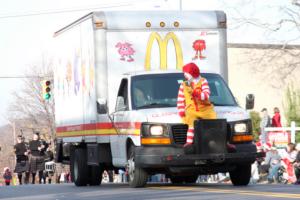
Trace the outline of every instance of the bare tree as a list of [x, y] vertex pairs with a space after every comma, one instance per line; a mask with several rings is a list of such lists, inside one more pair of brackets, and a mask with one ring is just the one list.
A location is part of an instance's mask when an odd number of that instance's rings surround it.
[[[290, 82], [291, 79], [295, 74], [300, 73], [300, 45], [294, 45], [294, 42], [299, 41], [300, 37], [300, 0], [291, 0], [289, 4], [282, 6], [284, 4], [265, 5], [264, 9], [256, 9], [258, 5], [254, 5], [256, 1], [243, 0], [238, 6], [232, 6], [224, 1], [224, 5], [233, 13], [230, 20], [229, 29], [241, 29], [246, 30], [259, 29], [263, 32], [264, 40], [264, 44], [254, 45], [248, 44], [244, 45], [243, 54], [247, 56], [247, 65], [251, 65], [252, 71], [254, 73], [260, 73], [265, 75], [264, 80], [274, 87], [280, 88]], [[246, 17], [245, 13], [247, 9], [251, 9]], [[271, 11], [274, 11], [273, 16]], [[280, 13], [276, 15], [275, 13]]]
[[[11, 133], [13, 132], [12, 128], [10, 125], [6, 125], [1, 127], [0, 128], [1, 137], [0, 146], [1, 147], [0, 154], [0, 175], [3, 171], [4, 167], [9, 167], [10, 169], [14, 169], [15, 163], [15, 156], [13, 148], [14, 143], [13, 138]], [[2, 177], [3, 176], [0, 176], [0, 182]]]
[[35, 130], [40, 132], [45, 135], [48, 140], [53, 139], [55, 131], [54, 126], [54, 101], [52, 96], [49, 100], [45, 100], [42, 95], [42, 80], [51, 80], [53, 85], [53, 81], [52, 59], [46, 59], [43, 57], [42, 61], [38, 64], [30, 66], [24, 76], [26, 77], [23, 81], [23, 87], [17, 91], [13, 92], [14, 102], [11, 103], [8, 110], [8, 120], [14, 122], [19, 129], [24, 129]]

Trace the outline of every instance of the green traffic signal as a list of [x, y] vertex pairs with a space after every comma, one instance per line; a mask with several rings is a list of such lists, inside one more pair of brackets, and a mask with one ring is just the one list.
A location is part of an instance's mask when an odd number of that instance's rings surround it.
[[51, 93], [50, 95], [51, 90], [50, 85], [51, 85], [51, 81], [47, 80], [43, 80], [45, 81], [42, 81], [42, 92], [43, 96], [42, 94], [43, 99], [48, 100], [51, 98]]
[[44, 96], [45, 101], [46, 100], [49, 100], [51, 97], [52, 96], [48, 93], [47, 92]]

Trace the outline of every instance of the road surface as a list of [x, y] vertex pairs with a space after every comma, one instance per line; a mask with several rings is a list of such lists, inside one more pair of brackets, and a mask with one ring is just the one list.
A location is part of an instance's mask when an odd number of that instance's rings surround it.
[[161, 184], [149, 184], [144, 188], [131, 188], [126, 184], [111, 184], [107, 183], [100, 186], [77, 187], [72, 184], [33, 185], [9, 186], [4, 186], [0, 187], [0, 199], [11, 200], [80, 200], [97, 200], [101, 199], [110, 200], [155, 200], [191, 200], [195, 199], [212, 200], [220, 199], [225, 200], [235, 200], [248, 199], [246, 200], [262, 199], [266, 200], [271, 199], [300, 199], [300, 186], [298, 185], [261, 184], [255, 185], [250, 185], [246, 187], [235, 187], [229, 184], [203, 184], [183, 185]]

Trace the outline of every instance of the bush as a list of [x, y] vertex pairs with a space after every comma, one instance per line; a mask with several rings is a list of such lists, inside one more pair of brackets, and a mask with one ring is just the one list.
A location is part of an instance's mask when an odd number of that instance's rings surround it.
[[259, 136], [260, 132], [260, 126], [261, 118], [259, 114], [260, 113], [256, 111], [252, 111], [251, 110], [250, 115], [252, 122], [253, 134], [256, 141], [258, 141]]
[[[296, 126], [300, 126], [300, 90], [293, 87], [293, 85], [291, 85], [286, 89], [285, 94], [285, 100], [283, 106], [284, 104], [284, 112], [287, 123], [287, 126], [290, 126], [291, 122], [295, 120]], [[296, 141], [297, 143], [300, 142], [300, 134], [298, 131], [296, 134]]]

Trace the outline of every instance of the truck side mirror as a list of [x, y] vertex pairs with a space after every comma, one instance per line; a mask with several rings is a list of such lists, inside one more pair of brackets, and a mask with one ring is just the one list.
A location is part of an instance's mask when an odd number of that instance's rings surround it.
[[254, 108], [254, 104], [255, 96], [252, 94], [248, 94], [246, 97], [246, 110], [249, 110]]
[[118, 96], [117, 99], [116, 107], [116, 111], [125, 111], [126, 109], [125, 100], [124, 102], [124, 97], [122, 96]]
[[99, 98], [97, 101], [97, 113], [100, 114], [104, 114], [108, 112], [107, 101], [105, 98]]

